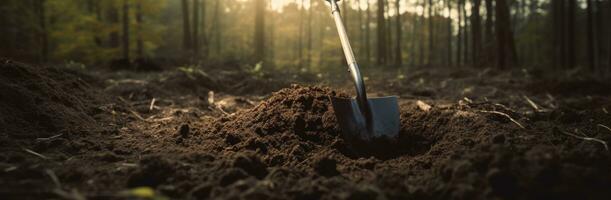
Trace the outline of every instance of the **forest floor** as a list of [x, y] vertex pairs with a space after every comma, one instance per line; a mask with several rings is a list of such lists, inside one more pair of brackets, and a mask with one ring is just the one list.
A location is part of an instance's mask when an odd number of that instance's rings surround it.
[[62, 68], [38, 67], [7, 60], [0, 60], [0, 186], [0, 199], [124, 199], [128, 198], [181, 199], [446, 199], [608, 199], [611, 195], [611, 156], [607, 142], [611, 142], [611, 81], [602, 81], [577, 71], [556, 72], [552, 75], [534, 71], [501, 72], [489, 69], [467, 69], [415, 68], [399, 74], [378, 72], [367, 79], [371, 96], [394, 95], [400, 96], [401, 130], [397, 139], [366, 144], [351, 144], [342, 139], [328, 96], [348, 96], [352, 87], [348, 80], [324, 76], [295, 77], [293, 81], [285, 75], [254, 75], [234, 66], [171, 69], [158, 72], [96, 71], [81, 72]]

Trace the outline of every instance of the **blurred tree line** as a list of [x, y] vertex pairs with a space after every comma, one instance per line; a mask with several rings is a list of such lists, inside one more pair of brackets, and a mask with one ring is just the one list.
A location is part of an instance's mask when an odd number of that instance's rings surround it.
[[[29, 61], [48, 62], [74, 61], [89, 64], [100, 65], [119, 60], [128, 63], [145, 59], [163, 59], [194, 63], [201, 63], [213, 60], [235, 60], [246, 63], [261, 63], [281, 69], [318, 72], [332, 68], [341, 70], [344, 60], [329, 9], [324, 0], [67, 0], [3, 0], [0, 6], [0, 56]], [[382, 67], [396, 69], [406, 66], [464, 66], [505, 68], [518, 67], [553, 69], [569, 69], [581, 67], [596, 71], [611, 68], [611, 4], [609, 0], [342, 0], [341, 4], [342, 12], [357, 58], [364, 67]]]

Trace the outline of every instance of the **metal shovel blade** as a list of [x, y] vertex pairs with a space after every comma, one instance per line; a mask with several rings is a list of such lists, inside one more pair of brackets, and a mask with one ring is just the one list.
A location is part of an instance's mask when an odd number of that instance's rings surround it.
[[392, 96], [390, 97], [370, 98], [366, 99], [368, 100], [371, 112], [371, 121], [366, 119], [358, 105], [357, 100], [353, 99], [343, 98], [331, 97], [332, 104], [341, 129], [347, 137], [355, 137], [366, 140], [383, 137], [392, 138], [398, 135], [400, 127], [400, 115], [397, 97]]

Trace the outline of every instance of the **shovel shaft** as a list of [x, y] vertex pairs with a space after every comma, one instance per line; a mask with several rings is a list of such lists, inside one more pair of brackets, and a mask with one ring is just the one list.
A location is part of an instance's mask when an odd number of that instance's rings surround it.
[[366, 88], [357, 63], [351, 46], [349, 40], [345, 27], [342, 20], [339, 7], [336, 0], [328, 0], [331, 5], [331, 10], [337, 29], [340, 39], [341, 44], [343, 49], [349, 69], [355, 85], [357, 98], [357, 102], [362, 113], [368, 125], [371, 124], [372, 119], [372, 115], [369, 104], [367, 99]]

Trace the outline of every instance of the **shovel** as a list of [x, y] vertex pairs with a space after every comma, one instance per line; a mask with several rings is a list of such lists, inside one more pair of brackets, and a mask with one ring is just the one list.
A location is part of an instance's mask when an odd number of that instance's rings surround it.
[[352, 78], [353, 78], [356, 90], [356, 99], [331, 97], [332, 104], [341, 129], [345, 136], [356, 139], [369, 140], [379, 138], [392, 138], [398, 135], [400, 123], [398, 100], [396, 96], [373, 98], [368, 98], [366, 92], [365, 84], [361, 75], [344, 26], [341, 17], [339, 7], [336, 0], [327, 0], [330, 4], [331, 8], [331, 12], [335, 22], [343, 49]]

